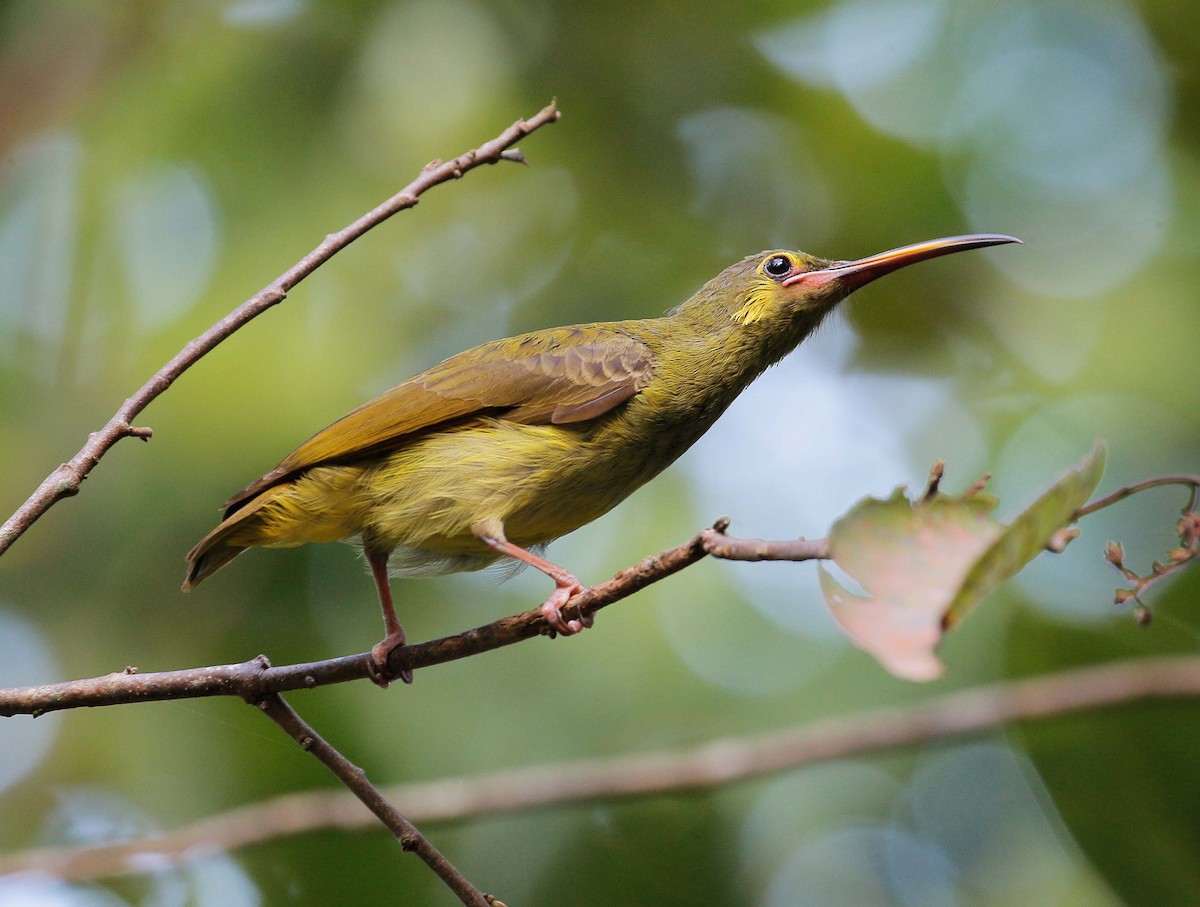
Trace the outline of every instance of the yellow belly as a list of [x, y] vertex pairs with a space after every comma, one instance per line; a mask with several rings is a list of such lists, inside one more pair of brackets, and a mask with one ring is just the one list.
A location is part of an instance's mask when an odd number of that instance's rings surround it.
[[622, 463], [620, 452], [575, 428], [549, 425], [534, 426], [492, 420], [463, 430], [439, 433], [406, 447], [381, 460], [364, 475], [364, 486], [372, 500], [367, 530], [389, 547], [402, 545], [449, 554], [491, 555], [491, 551], [474, 537], [472, 526], [481, 522], [500, 521], [509, 540], [524, 547], [545, 543], [568, 533], [610, 510], [644, 481], [634, 463]]

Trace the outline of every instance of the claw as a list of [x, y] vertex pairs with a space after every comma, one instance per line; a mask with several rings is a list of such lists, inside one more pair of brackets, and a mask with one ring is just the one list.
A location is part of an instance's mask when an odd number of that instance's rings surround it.
[[586, 590], [578, 579], [568, 574], [556, 579], [556, 588], [540, 609], [550, 628], [557, 633], [567, 636], [575, 635], [594, 624], [593, 616], [579, 611], [577, 618], [567, 619], [563, 613], [563, 609], [572, 597]]
[[411, 670], [403, 670], [398, 673], [392, 673], [388, 666], [390, 656], [392, 652], [406, 644], [405, 634], [401, 631], [397, 633], [391, 633], [378, 643], [372, 647], [370, 660], [368, 664], [368, 671], [371, 680], [382, 688], [387, 688], [392, 681], [399, 679], [408, 684], [413, 683], [413, 674]]

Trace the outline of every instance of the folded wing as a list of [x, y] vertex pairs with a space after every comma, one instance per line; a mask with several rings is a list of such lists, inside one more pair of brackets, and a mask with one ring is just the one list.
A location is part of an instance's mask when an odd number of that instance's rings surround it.
[[527, 424], [568, 424], [596, 419], [630, 399], [648, 383], [652, 374], [652, 353], [642, 342], [613, 327], [594, 325], [546, 330], [485, 344], [450, 358], [359, 407], [310, 438], [272, 470], [232, 497], [226, 504], [226, 518], [264, 490], [301, 471], [320, 464], [348, 462], [385, 453], [411, 437], [446, 424], [482, 415]]

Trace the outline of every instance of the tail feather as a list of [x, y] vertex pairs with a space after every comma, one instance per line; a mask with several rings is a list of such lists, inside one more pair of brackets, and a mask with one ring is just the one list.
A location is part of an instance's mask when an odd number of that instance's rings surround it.
[[[189, 591], [206, 578], [216, 572], [253, 543], [247, 536], [245, 524], [261, 508], [261, 501], [253, 503], [229, 515], [190, 550], [187, 556], [188, 570], [182, 586], [183, 591]], [[236, 541], [230, 537], [236, 535]]]
[[206, 578], [217, 571], [243, 551], [243, 547], [224, 544], [220, 539], [212, 539], [212, 533], [188, 553], [188, 570], [182, 586], [183, 591], [189, 591]]
[[363, 470], [360, 466], [325, 466], [312, 469], [290, 481], [279, 483], [260, 491], [251, 499], [234, 502], [221, 522], [187, 554], [188, 570], [182, 589], [187, 591], [218, 570], [248, 547], [290, 547], [309, 542], [325, 542], [354, 537], [362, 528], [362, 506], [357, 486]]

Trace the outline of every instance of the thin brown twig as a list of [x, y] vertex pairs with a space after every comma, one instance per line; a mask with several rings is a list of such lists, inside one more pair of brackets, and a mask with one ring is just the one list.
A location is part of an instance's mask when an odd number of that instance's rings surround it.
[[945, 467], [945, 460], [939, 459], [932, 464], [924, 493], [922, 495], [921, 500], [928, 501], [938, 494], [941, 482], [944, 477]]
[[[1129, 704], [1145, 700], [1200, 697], [1200, 655], [1133, 660], [1071, 670], [950, 693], [920, 703], [825, 719], [765, 734], [712, 740], [694, 748], [534, 766], [471, 778], [461, 777], [386, 787], [383, 792], [391, 801], [405, 803], [407, 814], [418, 822], [455, 821], [479, 816], [605, 799], [661, 795], [712, 788], [812, 764], [936, 740], [946, 740], [995, 729], [1010, 722], [1045, 719], [1092, 709]], [[0, 856], [0, 874], [40, 870], [71, 881], [146, 872], [289, 835], [331, 828], [360, 829], [375, 821], [344, 792], [316, 791], [288, 795], [235, 809], [163, 834], [110, 844], [37, 849]]]
[[1106, 559], [1133, 585], [1132, 589], [1118, 588], [1114, 595], [1114, 604], [1125, 605], [1131, 600], [1135, 602], [1135, 620], [1142, 627], [1148, 626], [1152, 620], [1152, 611], [1142, 597], [1148, 589], [1200, 560], [1200, 516], [1195, 511], [1200, 485], [1200, 475], [1184, 474], [1168, 474], [1147, 479], [1124, 486], [1105, 496], [1078, 509], [1071, 518], [1073, 522], [1148, 489], [1170, 485], [1182, 485], [1189, 488], [1189, 497], [1182, 510], [1177, 529], [1180, 539], [1180, 547], [1171, 551], [1167, 565], [1155, 561], [1150, 573], [1143, 577], [1124, 565], [1124, 548], [1119, 542], [1109, 542], [1106, 551]]
[[986, 488], [991, 478], [991, 472], [985, 472], [963, 493], [962, 498], [966, 499], [982, 493]]
[[103, 428], [90, 434], [86, 443], [70, 460], [56, 468], [0, 528], [0, 556], [55, 503], [78, 493], [85, 478], [112, 446], [125, 437], [138, 437], [148, 441], [152, 434], [151, 428], [133, 425], [133, 420], [186, 370], [249, 321], [285, 299], [289, 291], [339, 251], [399, 211], [416, 206], [420, 195], [434, 186], [457, 178], [482, 165], [507, 160], [521, 162], [525, 159], [512, 145], [541, 126], [555, 122], [560, 116], [554, 101], [531, 118], [517, 121], [492, 140], [450, 161], [429, 163], [408, 186], [340, 231], [328, 234], [321, 243], [270, 284], [187, 344], [122, 405]]
[[1072, 517], [1072, 522], [1119, 502], [1133, 495], [1150, 488], [1168, 485], [1183, 485], [1191, 487], [1193, 496], [1185, 510], [1194, 505], [1196, 492], [1200, 487], [1200, 475], [1182, 474], [1168, 474], [1147, 479], [1121, 487], [1108, 495], [1085, 505], [1077, 510]]
[[[371, 661], [370, 652], [315, 662], [271, 667], [264, 655], [243, 663], [144, 674], [131, 669], [99, 677], [21, 688], [0, 689], [0, 718], [23, 714], [36, 716], [50, 711], [172, 699], [230, 695], [252, 700], [271, 694], [367, 678]], [[723, 533], [729, 522], [725, 518], [681, 545], [649, 557], [573, 597], [564, 608], [571, 613], [593, 614], [651, 584], [669, 576], [710, 554], [719, 558], [738, 560], [786, 559], [798, 561], [828, 557], [824, 540], [787, 540], [779, 542], [735, 539]], [[456, 635], [395, 649], [388, 661], [392, 671], [414, 670], [485, 652], [545, 633], [549, 629], [539, 607]]]
[[1132, 597], [1140, 603], [1142, 598], [1146, 591], [1169, 577], [1173, 576], [1192, 564], [1197, 558], [1196, 550], [1189, 550], [1185, 557], [1166, 565], [1155, 565], [1150, 574], [1139, 578]]
[[452, 890], [462, 903], [474, 907], [488, 907], [489, 901], [405, 816], [401, 814], [369, 780], [363, 770], [351, 762], [307, 724], [279, 694], [270, 694], [252, 703], [277, 724], [303, 748], [328, 768], [342, 783], [395, 837], [404, 851], [414, 853]]
[[779, 540], [749, 539], [734, 538], [708, 529], [702, 536], [704, 547], [708, 554], [721, 559], [745, 561], [801, 561], [817, 559], [826, 559], [830, 558], [828, 542], [824, 539], [808, 540], [803, 538]]

